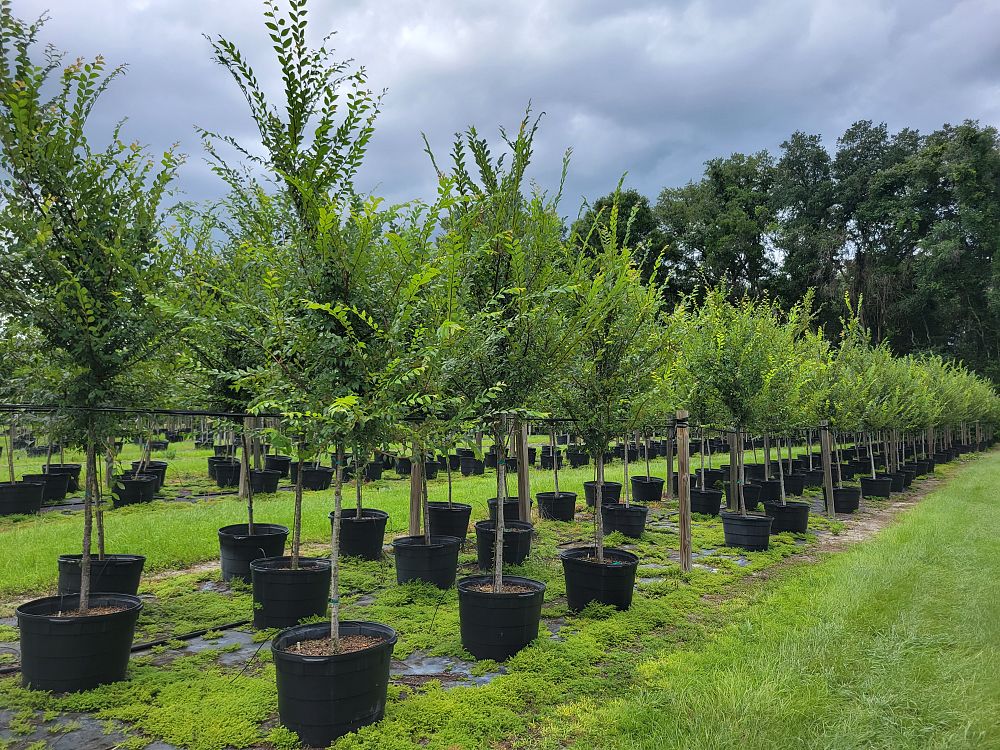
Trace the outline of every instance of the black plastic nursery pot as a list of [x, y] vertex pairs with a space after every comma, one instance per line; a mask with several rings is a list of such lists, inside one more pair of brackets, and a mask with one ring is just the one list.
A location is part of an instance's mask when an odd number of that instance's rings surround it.
[[821, 487], [824, 482], [824, 471], [820, 468], [817, 469], [807, 470], [803, 472], [805, 480], [805, 486], [810, 487]]
[[769, 546], [769, 538], [773, 521], [769, 515], [752, 514], [744, 516], [739, 513], [721, 511], [721, 516], [723, 523], [725, 546], [742, 548], [751, 551], [760, 551], [767, 550]]
[[617, 531], [631, 538], [640, 539], [644, 530], [648, 513], [648, 507], [632, 503], [627, 506], [623, 504], [615, 504], [602, 507], [604, 528], [606, 532], [611, 533]]
[[38, 474], [25, 474], [21, 477], [23, 482], [32, 483], [39, 483], [43, 484], [43, 502], [60, 502], [65, 499], [70, 478], [67, 474], [46, 474], [40, 473]]
[[803, 533], [807, 532], [810, 507], [809, 503], [797, 501], [787, 501], [785, 505], [778, 503], [764, 503], [765, 514], [773, 519], [771, 526], [770, 533], [790, 532], [797, 533]]
[[[745, 506], [748, 511], [755, 510], [759, 507], [761, 500], [761, 486], [758, 484], [748, 484], [743, 485], [743, 491]], [[730, 490], [730, 486], [727, 482], [724, 486], [726, 500], [728, 505]]]
[[[622, 490], [622, 484], [618, 482], [604, 481], [602, 488], [602, 505], [619, 504]], [[584, 481], [584, 493], [587, 506], [594, 507], [596, 500], [597, 481]]]
[[381, 639], [379, 643], [363, 650], [328, 656], [305, 656], [296, 654], [291, 650], [298, 641], [326, 638], [330, 637], [330, 624], [324, 623], [299, 626], [282, 631], [272, 642], [272, 653], [276, 674], [279, 719], [282, 725], [296, 733], [302, 743], [315, 747], [326, 747], [336, 738], [381, 720], [384, 714], [392, 653], [397, 637], [393, 629], [377, 623], [354, 621], [340, 621], [339, 626], [340, 636], [359, 635]]
[[768, 480], [754, 483], [760, 487], [759, 494], [759, 501], [764, 503], [773, 502], [778, 502], [780, 499], [780, 484], [779, 480]]
[[[141, 473], [144, 474], [154, 475], [157, 479], [157, 484], [156, 491], [159, 491], [165, 483], [165, 478], [168, 465], [166, 461], [156, 461], [152, 460], [147, 462]], [[132, 461], [132, 468], [133, 472], [137, 471], [140, 466], [140, 461]]]
[[577, 495], [571, 492], [547, 492], [540, 492], [535, 495], [539, 505], [539, 512], [542, 519], [568, 522], [574, 520]]
[[690, 494], [691, 512], [709, 515], [718, 515], [720, 511], [723, 494], [721, 490], [709, 489], [702, 490], [692, 487]]
[[723, 483], [726, 479], [727, 473], [721, 469], [699, 469], [695, 474], [700, 477], [703, 471], [705, 479], [706, 488], [716, 488], [716, 485]]
[[918, 477], [926, 475], [929, 471], [928, 461], [914, 461], [908, 466], [916, 473], [914, 474]]
[[660, 502], [662, 498], [664, 479], [657, 477], [648, 477], [640, 475], [636, 476], [632, 476], [630, 480], [633, 500], [638, 503]]
[[471, 505], [459, 503], [435, 502], [428, 502], [428, 523], [432, 535], [451, 536], [459, 538], [464, 541], [467, 535], [472, 509]]
[[292, 569], [290, 556], [257, 559], [250, 563], [254, 606], [253, 623], [255, 628], [287, 628], [297, 625], [303, 618], [326, 615], [330, 590], [331, 572], [331, 560], [319, 558], [299, 558], [299, 569]]
[[364, 479], [368, 481], [377, 481], [381, 479], [385, 466], [381, 461], [374, 461], [367, 464], [364, 469]]
[[[505, 565], [521, 565], [530, 553], [533, 523], [513, 520], [505, 520], [503, 542], [503, 561]], [[492, 568], [494, 564], [494, 548], [496, 533], [496, 525], [494, 521], [482, 520], [475, 524], [478, 566], [482, 570], [487, 570]]]
[[503, 576], [502, 585], [528, 590], [509, 591], [497, 594], [492, 592], [493, 576], [466, 576], [457, 582], [462, 646], [477, 659], [506, 660], [537, 638], [546, 585], [538, 581], [514, 576]]
[[401, 476], [410, 476], [412, 464], [410, 458], [406, 457], [397, 457], [395, 463], [394, 469], [397, 474]]
[[472, 456], [460, 455], [460, 469], [463, 476], [482, 475], [485, 469], [483, 461]]
[[[136, 595], [146, 558], [142, 555], [124, 554], [106, 554], [103, 560], [96, 555], [91, 556], [91, 591], [112, 594]], [[57, 562], [58, 566], [58, 595], [70, 595], [79, 593], [81, 577], [81, 554], [59, 555]]]
[[321, 491], [328, 490], [332, 483], [334, 472], [332, 468], [320, 466], [303, 466], [301, 483], [304, 490], [317, 491]]
[[216, 478], [216, 474], [215, 470], [217, 465], [221, 463], [236, 463], [238, 466], [238, 462], [229, 457], [211, 456], [206, 459], [208, 470], [208, 475], [210, 479], [215, 480]]
[[31, 689], [56, 692], [76, 692], [125, 679], [136, 622], [142, 607], [141, 599], [130, 595], [97, 593], [90, 596], [90, 607], [122, 607], [120, 611], [100, 615], [59, 617], [57, 613], [76, 610], [79, 605], [79, 595], [47, 597], [22, 604], [16, 611], [20, 640], [22, 685]]
[[221, 565], [223, 581], [228, 581], [237, 578], [249, 583], [251, 579], [250, 564], [256, 559], [282, 556], [289, 531], [287, 527], [275, 524], [255, 523], [253, 535], [248, 534], [248, 524], [235, 524], [220, 528], [218, 532], [221, 554]]
[[273, 469], [265, 469], [263, 470], [251, 470], [250, 475], [252, 492], [260, 494], [269, 494], [277, 492], [279, 483], [281, 476], [281, 472]]
[[151, 474], [143, 474], [135, 475], [130, 471], [115, 478], [111, 491], [114, 498], [114, 507], [121, 507], [134, 504], [151, 502], [155, 497], [159, 484], [157, 477]]
[[0, 483], [0, 516], [20, 514], [36, 514], [40, 512], [42, 505], [45, 486], [42, 482], [23, 482]]
[[241, 466], [238, 461], [230, 460], [226, 461], [219, 461], [214, 464], [214, 477], [219, 488], [225, 488], [238, 487], [240, 482]]
[[288, 478], [292, 461], [290, 456], [275, 454], [277, 455], [268, 455], [264, 457], [264, 464], [265, 470], [272, 471], [278, 471], [281, 478]]
[[785, 489], [786, 495], [794, 495], [799, 496], [803, 494], [805, 487], [805, 476], [800, 473], [797, 474], [785, 475], [784, 478]]
[[880, 477], [876, 478], [866, 477], [861, 477], [860, 482], [860, 486], [861, 494], [865, 497], [877, 497], [886, 498], [890, 497], [892, 483], [890, 478]]
[[916, 477], [916, 473], [913, 469], [901, 468], [898, 473], [903, 476], [903, 488], [909, 488]]
[[932, 454], [933, 461], [937, 464], [942, 464], [947, 463], [952, 460], [953, 456], [948, 452], [936, 452]]
[[[862, 493], [862, 487], [842, 487], [833, 489], [834, 509], [836, 513], [852, 513], [858, 510]], [[887, 491], [886, 496], [889, 496]]]
[[630, 552], [613, 548], [604, 549], [605, 563], [598, 563], [596, 547], [580, 547], [563, 551], [560, 555], [563, 564], [568, 606], [570, 610], [579, 611], [592, 601], [613, 606], [620, 610], [627, 610], [631, 604], [638, 562], [638, 557]]
[[[339, 551], [341, 556], [352, 557], [367, 560], [382, 560], [385, 531], [389, 515], [383, 510], [362, 508], [362, 516], [358, 519], [355, 507], [342, 510], [339, 540]], [[333, 522], [333, 512], [329, 516]]]
[[[519, 520], [520, 516], [520, 506], [518, 497], [508, 497], [504, 503], [504, 516], [505, 522]], [[488, 498], [489, 520], [496, 521], [496, 514], [497, 498]]]
[[67, 474], [71, 477], [68, 483], [67, 491], [70, 493], [76, 492], [80, 490], [80, 482], [79, 482], [82, 466], [81, 464], [73, 463], [53, 463], [55, 464], [43, 465], [42, 472], [48, 474]]
[[431, 480], [436, 479], [440, 466], [437, 461], [425, 461], [424, 466], [424, 475], [427, 480]]
[[406, 536], [394, 539], [392, 543], [396, 563], [397, 582], [401, 584], [411, 581], [424, 581], [443, 589], [449, 588], [455, 583], [459, 550], [463, 541], [460, 538], [448, 536], [432, 536], [430, 545], [426, 544], [424, 536]]
[[904, 489], [904, 477], [901, 473], [895, 472], [894, 473], [876, 474], [877, 478], [888, 478], [891, 484], [890, 485], [891, 492], [902, 492]]

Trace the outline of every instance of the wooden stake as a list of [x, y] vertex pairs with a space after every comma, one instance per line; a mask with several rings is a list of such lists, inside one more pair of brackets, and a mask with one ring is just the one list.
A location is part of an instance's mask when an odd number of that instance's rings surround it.
[[522, 420], [518, 424], [516, 432], [517, 478], [519, 505], [519, 520], [531, 522], [531, 504], [528, 443], [528, 427], [527, 422]]
[[412, 449], [410, 486], [409, 521], [408, 532], [410, 536], [419, 536], [421, 532], [422, 479], [423, 471], [422, 455], [415, 440]]
[[682, 409], [676, 412], [676, 429], [678, 453], [678, 490], [680, 537], [680, 563], [682, 572], [690, 572], [692, 568], [692, 538], [690, 497], [689, 444], [690, 438], [689, 434], [688, 413]]
[[829, 423], [825, 420], [820, 423], [822, 462], [822, 466], [824, 474], [824, 486], [826, 506], [826, 513], [831, 518], [835, 517], [835, 513], [831, 459], [831, 439]]

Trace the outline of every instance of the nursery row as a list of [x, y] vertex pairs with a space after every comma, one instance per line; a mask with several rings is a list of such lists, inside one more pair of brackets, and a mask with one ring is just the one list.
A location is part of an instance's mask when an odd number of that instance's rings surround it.
[[[535, 456], [553, 470], [554, 492], [535, 498], [546, 522], [573, 517], [577, 497], [559, 486], [560, 428], [568, 464], [593, 463], [593, 540], [561, 552], [570, 608], [592, 601], [628, 608], [638, 559], [630, 551], [605, 545], [608, 531], [641, 536], [649, 503], [677, 494], [681, 571], [691, 570], [691, 511], [721, 513], [727, 545], [764, 549], [773, 531], [805, 529], [809, 506], [787, 498], [821, 485], [827, 514], [855, 506], [861, 493], [885, 495], [960, 452], [992, 445], [1000, 418], [1000, 400], [992, 384], [939, 357], [895, 357], [886, 343], [872, 344], [859, 299], [835, 343], [816, 324], [809, 295], [787, 313], [767, 299], [736, 298], [726, 286], [701, 291], [672, 308], [664, 304], [658, 262], [629, 241], [632, 216], [620, 215], [618, 200], [589, 227], [567, 229], [559, 204], [562, 190], [533, 187], [527, 177], [539, 121], [527, 114], [496, 157], [474, 127], [456, 137], [446, 166], [426, 146], [439, 186], [432, 200], [393, 205], [357, 190], [354, 180], [371, 142], [381, 101], [361, 70], [331, 60], [329, 49], [309, 47], [305, 2], [294, 0], [286, 12], [267, 2], [264, 21], [285, 86], [275, 102], [246, 56], [230, 39], [210, 38], [212, 54], [245, 96], [257, 133], [251, 144], [202, 128], [209, 161], [229, 192], [219, 206], [163, 208], [180, 160], [172, 151], [157, 159], [114, 135], [107, 149], [91, 145], [86, 119], [116, 74], [101, 58], [64, 65], [56, 52], [37, 49], [41, 24], [21, 22], [0, 2], [4, 54], [0, 75], [0, 165], [1, 231], [9, 247], [0, 257], [0, 318], [9, 482], [0, 486], [0, 501], [26, 511], [73, 488], [83, 490], [81, 553], [63, 560], [62, 592], [18, 607], [24, 684], [40, 690], [82, 690], [124, 678], [141, 601], [133, 595], [142, 555], [107, 555], [105, 495], [119, 505], [145, 503], [163, 489], [170, 463], [152, 456], [185, 432], [220, 450], [203, 467], [219, 488], [235, 487], [246, 508], [246, 522], [218, 529], [223, 576], [253, 580], [259, 622], [286, 627], [273, 641], [280, 721], [310, 744], [322, 744], [382, 717], [394, 631], [380, 622], [341, 621], [340, 555], [381, 556], [387, 514], [363, 503], [363, 480], [389, 468], [409, 477], [408, 533], [391, 541], [398, 579], [454, 585], [458, 550], [472, 517], [450, 495], [452, 472], [497, 471], [491, 518], [475, 525], [484, 574], [458, 582], [463, 645], [474, 656], [505, 659], [536, 637], [544, 583], [503, 572], [531, 549], [531, 428], [548, 437]], [[329, 559], [302, 554], [303, 494], [331, 487]], [[256, 518], [254, 495], [276, 490], [286, 469], [295, 494], [290, 528]], [[14, 447], [46, 455], [45, 470], [15, 479]], [[448, 502], [431, 506], [427, 479], [443, 469], [449, 481]], [[140, 440], [145, 449], [128, 468], [118, 459], [126, 440]], [[624, 481], [607, 482], [606, 465], [618, 442]], [[82, 464], [51, 460], [60, 445], [83, 450]], [[649, 462], [660, 451], [667, 476], [653, 477]], [[760, 446], [764, 461], [747, 466], [745, 455]], [[344, 512], [344, 491], [354, 490], [353, 508]], [[713, 467], [712, 451], [729, 461]]]

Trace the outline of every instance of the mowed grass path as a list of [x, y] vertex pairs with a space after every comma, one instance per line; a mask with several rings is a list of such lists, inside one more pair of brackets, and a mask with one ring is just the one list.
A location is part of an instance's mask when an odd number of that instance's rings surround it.
[[596, 706], [591, 702], [565, 706], [559, 721], [540, 728], [545, 747], [656, 749], [855, 748], [917, 749], [1000, 748], [1000, 479], [1000, 452], [996, 451], [965, 468], [877, 537], [815, 565], [795, 567], [700, 650], [677, 652], [645, 663], [638, 672], [639, 687], [621, 693]]

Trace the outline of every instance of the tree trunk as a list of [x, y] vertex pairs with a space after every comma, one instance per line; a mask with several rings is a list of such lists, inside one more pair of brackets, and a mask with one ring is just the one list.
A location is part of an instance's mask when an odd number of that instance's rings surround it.
[[411, 455], [410, 494], [409, 503], [409, 516], [408, 535], [417, 537], [421, 532], [421, 514], [423, 462], [420, 458], [420, 450], [417, 442], [413, 440]]
[[292, 570], [297, 570], [299, 566], [301, 535], [301, 527], [303, 492], [303, 472], [304, 464], [301, 458], [301, 454], [302, 446], [299, 446], [298, 453], [296, 482], [295, 487], [293, 526], [291, 557]]
[[93, 523], [93, 496], [92, 487], [96, 479], [96, 440], [93, 427], [89, 427], [86, 450], [86, 466], [84, 504], [84, 521], [83, 544], [81, 563], [81, 581], [79, 603], [79, 611], [84, 614], [89, 610], [90, 604], [91, 576], [91, 554]]
[[527, 423], [521, 419], [515, 426], [517, 460], [517, 478], [519, 505], [519, 517], [521, 521], [531, 522], [531, 504], [530, 481], [528, 458], [528, 440]]
[[550, 430], [550, 444], [552, 456], [554, 484], [554, 489], [557, 499], [559, 495], [559, 485], [557, 452], [557, 447], [555, 429], [554, 423], [553, 423]]
[[494, 436], [497, 459], [497, 497], [494, 548], [494, 567], [493, 590], [497, 595], [502, 592], [503, 554], [503, 544], [505, 520], [504, 507], [507, 498], [506, 479], [506, 448], [505, 443], [508, 430], [507, 418], [503, 417], [496, 422]]
[[241, 467], [239, 489], [241, 498], [245, 500], [247, 506], [248, 520], [248, 535], [254, 535], [253, 494], [250, 479], [249, 445], [248, 432], [252, 418], [247, 417], [244, 422], [244, 430], [242, 436]]
[[626, 508], [630, 507], [630, 490], [629, 467], [629, 443], [627, 433], [624, 440], [623, 463], [623, 485], [625, 500], [625, 506]]
[[604, 563], [604, 537], [603, 514], [603, 494], [604, 472], [604, 453], [601, 449], [596, 458], [596, 483], [594, 520], [595, 522], [595, 540], [597, 556], [597, 561], [600, 565]]
[[342, 507], [342, 494], [344, 453], [342, 444], [337, 444], [336, 451], [336, 462], [334, 480], [334, 518], [331, 527], [331, 554], [330, 617], [331, 630], [330, 632], [331, 644], [330, 650], [331, 656], [341, 651], [339, 636], [339, 614], [340, 610], [339, 587], [339, 541]]

